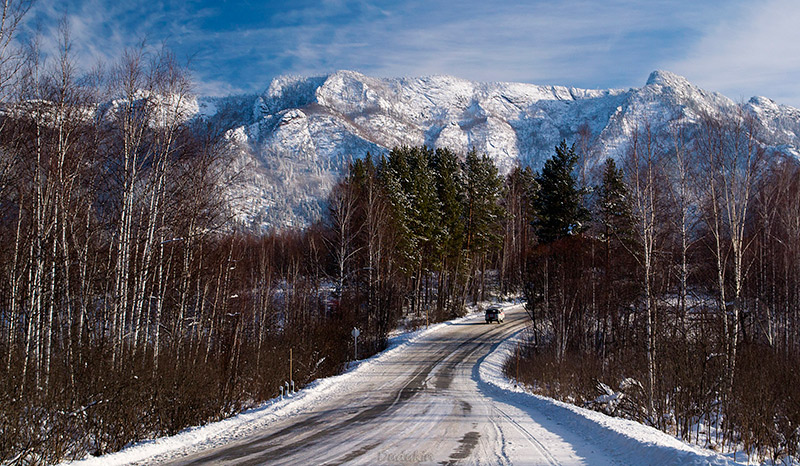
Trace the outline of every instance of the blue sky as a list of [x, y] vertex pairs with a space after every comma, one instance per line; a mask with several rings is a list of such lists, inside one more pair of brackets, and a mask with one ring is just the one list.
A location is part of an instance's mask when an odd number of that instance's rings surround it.
[[417, 0], [402, 1], [300, 0], [289, 1], [135, 0], [40, 0], [28, 16], [25, 28], [42, 32], [44, 48], [52, 47], [57, 21], [65, 15], [69, 21], [77, 64], [88, 69], [98, 60], [111, 61], [124, 49], [145, 40], [150, 44], [166, 43], [193, 71], [198, 94], [209, 95], [264, 91], [272, 78], [280, 74], [321, 75], [343, 68], [383, 77], [447, 74], [479, 81], [512, 81], [594, 88], [641, 87], [652, 70], [663, 69], [679, 73], [703, 88], [721, 92], [737, 101], [760, 94], [800, 108], [800, 27], [800, 2], [789, 0], [592, 1], [582, 0], [512, 2]]

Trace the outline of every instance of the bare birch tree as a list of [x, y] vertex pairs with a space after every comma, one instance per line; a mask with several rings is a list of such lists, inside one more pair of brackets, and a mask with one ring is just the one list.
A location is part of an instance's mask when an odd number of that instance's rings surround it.
[[657, 234], [657, 213], [658, 207], [657, 192], [657, 141], [649, 125], [645, 124], [643, 128], [634, 130], [632, 135], [626, 163], [626, 173], [629, 179], [629, 188], [639, 251], [635, 255], [641, 268], [645, 317], [645, 347], [647, 358], [647, 372], [648, 380], [646, 385], [648, 409], [651, 422], [655, 422], [654, 395], [656, 388], [656, 368], [657, 350], [656, 346], [657, 318], [655, 295], [653, 288]]

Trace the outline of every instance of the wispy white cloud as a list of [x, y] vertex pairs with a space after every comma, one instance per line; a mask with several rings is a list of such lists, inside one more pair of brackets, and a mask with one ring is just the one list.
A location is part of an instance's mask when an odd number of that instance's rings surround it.
[[378, 17], [365, 15], [330, 31], [321, 24], [319, 34], [299, 34], [289, 28], [284, 36], [293, 38], [286, 45], [291, 52], [293, 71], [304, 71], [313, 67], [355, 68], [382, 75], [400, 75], [446, 73], [479, 80], [516, 80], [586, 86], [640, 85], [664, 58], [673, 58], [705, 25], [711, 5], [702, 4], [676, 9], [673, 2], [652, 2], [643, 8], [639, 2], [625, 1], [601, 2], [568, 1], [564, 2], [534, 2], [504, 6], [486, 2], [464, 2], [455, 7], [445, 2], [403, 3], [404, 8], [395, 8]]
[[708, 31], [688, 52], [686, 56], [670, 64], [675, 71], [683, 74], [699, 85], [719, 91], [735, 99], [742, 99], [755, 95], [763, 95], [800, 108], [800, 87], [796, 84], [800, 73], [800, 4], [795, 0], [770, 0], [762, 2], [755, 2], [739, 7]]
[[732, 97], [760, 93], [797, 106], [800, 96], [790, 78], [800, 72], [799, 31], [793, 23], [800, 10], [791, 0], [771, 0], [757, 6], [743, 0], [652, 0], [646, 3], [634, 0], [566, 0], [558, 2], [535, 0], [510, 4], [472, 0], [455, 3], [444, 0], [302, 0], [259, 2], [220, 2], [212, 0], [141, 2], [137, 0], [67, 0], [66, 6], [40, 3], [35, 15], [46, 37], [55, 37], [54, 23], [67, 11], [79, 64], [89, 66], [99, 59], [112, 62], [122, 51], [146, 38], [153, 45], [163, 41], [191, 64], [200, 94], [217, 94], [262, 91], [273, 77], [280, 74], [318, 75], [340, 69], [352, 69], [376, 76], [401, 76], [447, 74], [483, 81], [518, 81], [586, 87], [639, 87], [653, 69], [670, 69], [711, 90], [718, 90]]
[[[152, 48], [160, 47], [163, 40], [172, 40], [188, 32], [180, 25], [192, 23], [190, 12], [179, 3], [173, 4], [162, 2], [141, 2], [134, 0], [68, 0], [64, 2], [37, 2], [26, 18], [21, 31], [21, 40], [28, 40], [36, 36], [46, 59], [58, 55], [60, 38], [59, 23], [66, 18], [71, 45], [71, 58], [80, 69], [89, 70], [98, 63], [110, 64], [119, 59], [125, 49], [134, 48], [145, 42]], [[190, 31], [188, 35], [194, 35], [196, 31]]]

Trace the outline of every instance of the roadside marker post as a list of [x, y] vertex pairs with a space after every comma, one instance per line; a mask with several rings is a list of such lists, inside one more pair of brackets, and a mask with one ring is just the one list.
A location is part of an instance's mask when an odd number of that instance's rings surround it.
[[357, 343], [359, 334], [360, 336], [360, 331], [358, 328], [354, 327], [351, 333], [354, 339], [354, 360], [358, 360], [358, 352], [357, 350], [358, 348]]

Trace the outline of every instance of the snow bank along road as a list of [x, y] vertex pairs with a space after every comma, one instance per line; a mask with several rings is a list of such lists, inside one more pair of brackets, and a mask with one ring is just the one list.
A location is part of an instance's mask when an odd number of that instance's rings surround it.
[[406, 345], [374, 359], [325, 387], [317, 387], [315, 396], [293, 400], [299, 407], [290, 415], [280, 415], [243, 435], [229, 435], [227, 439], [207, 439], [202, 447], [195, 446], [164, 452], [143, 462], [190, 465], [235, 464], [337, 465], [342, 464], [520, 464], [524, 465], [689, 464], [729, 464], [729, 459], [684, 444], [655, 430], [630, 422], [610, 418], [547, 399], [513, 391], [513, 387], [503, 380], [498, 368], [512, 344], [507, 339], [525, 327], [529, 319], [520, 305], [506, 308], [505, 324], [486, 324], [480, 315], [454, 321], [423, 334]]

